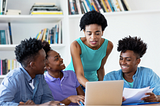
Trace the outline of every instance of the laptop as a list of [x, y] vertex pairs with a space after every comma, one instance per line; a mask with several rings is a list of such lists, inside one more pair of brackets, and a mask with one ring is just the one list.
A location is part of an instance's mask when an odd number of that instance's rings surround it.
[[93, 106], [97, 105], [98, 106], [102, 105], [107, 106], [108, 104], [108, 106], [112, 105], [117, 106], [121, 106], [122, 102], [123, 91], [123, 87], [124, 81], [122, 80], [113, 80], [111, 81], [104, 81], [88, 82], [86, 83], [85, 100], [85, 106]]

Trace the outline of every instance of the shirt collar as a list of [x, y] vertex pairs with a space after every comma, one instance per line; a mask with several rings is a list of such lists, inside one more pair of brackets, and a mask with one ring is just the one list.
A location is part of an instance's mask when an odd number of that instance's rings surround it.
[[62, 71], [62, 72], [64, 76], [64, 77], [68, 77], [69, 76], [68, 73], [67, 73], [64, 71]]
[[137, 77], [139, 72], [139, 69], [138, 66], [136, 72], [133, 76], [133, 78]]
[[21, 71], [25, 74], [25, 78], [29, 83], [32, 82], [32, 78], [31, 77], [28, 73], [23, 67], [21, 64], [20, 67]]
[[[137, 77], [139, 72], [139, 68], [137, 67], [136, 73], [134, 74], [132, 78], [133, 78]], [[123, 73], [121, 68], [120, 72], [120, 76], [123, 80], [123, 76], [122, 73]]]
[[122, 69], [120, 69], [119, 72], [119, 79], [123, 79], [123, 77], [122, 72], [123, 74]]
[[[50, 75], [49, 75], [48, 71], [45, 73], [45, 77], [46, 76], [48, 80], [52, 82], [57, 80], [58, 79], [60, 78], [55, 78]], [[63, 79], [67, 77], [68, 77], [68, 73], [67, 73], [63, 71], [62, 70], [63, 75], [62, 79]]]

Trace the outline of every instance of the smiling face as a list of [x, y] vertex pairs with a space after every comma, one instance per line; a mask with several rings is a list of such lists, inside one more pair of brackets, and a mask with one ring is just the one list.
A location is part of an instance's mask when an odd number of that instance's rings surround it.
[[137, 67], [140, 62], [140, 61], [139, 57], [138, 60], [136, 54], [132, 51], [131, 50], [127, 50], [127, 51], [123, 53], [124, 52], [121, 52], [119, 62], [121, 68], [123, 73], [126, 74], [130, 74], [134, 75], [136, 73]]
[[47, 57], [48, 62], [46, 63], [47, 67], [50, 67], [50, 70], [53, 71], [60, 71], [64, 69], [65, 69], [65, 64], [64, 66], [63, 60], [60, 56], [59, 53], [58, 53], [55, 51], [52, 50], [47, 53], [48, 55], [48, 59]]
[[85, 28], [84, 33], [87, 40], [86, 43], [87, 46], [91, 48], [98, 48], [99, 47], [101, 42], [101, 38], [103, 34], [102, 27], [100, 25], [96, 24], [89, 24], [91, 25], [86, 25]]

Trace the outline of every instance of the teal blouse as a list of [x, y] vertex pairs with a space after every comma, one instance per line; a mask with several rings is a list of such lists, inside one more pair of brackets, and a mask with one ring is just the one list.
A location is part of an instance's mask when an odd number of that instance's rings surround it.
[[[98, 50], [94, 50], [90, 48], [82, 42], [80, 38], [76, 39], [76, 40], [79, 44], [81, 48], [81, 56], [80, 54], [82, 64], [83, 66], [84, 74], [86, 79], [90, 81], [98, 81], [97, 70], [100, 68], [102, 59], [106, 56], [106, 52], [108, 43], [108, 41], [106, 38], [100, 48]], [[71, 70], [75, 71], [74, 68], [72, 59], [71, 57], [71, 61], [70, 63], [66, 68], [65, 70]]]

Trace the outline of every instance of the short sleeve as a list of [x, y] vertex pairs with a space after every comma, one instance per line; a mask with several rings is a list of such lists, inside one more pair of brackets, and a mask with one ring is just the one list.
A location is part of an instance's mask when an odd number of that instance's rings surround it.
[[75, 73], [75, 72], [72, 71], [73, 74], [72, 74], [74, 77], [75, 82], [76, 80], [76, 88], [80, 86], [80, 84]]

